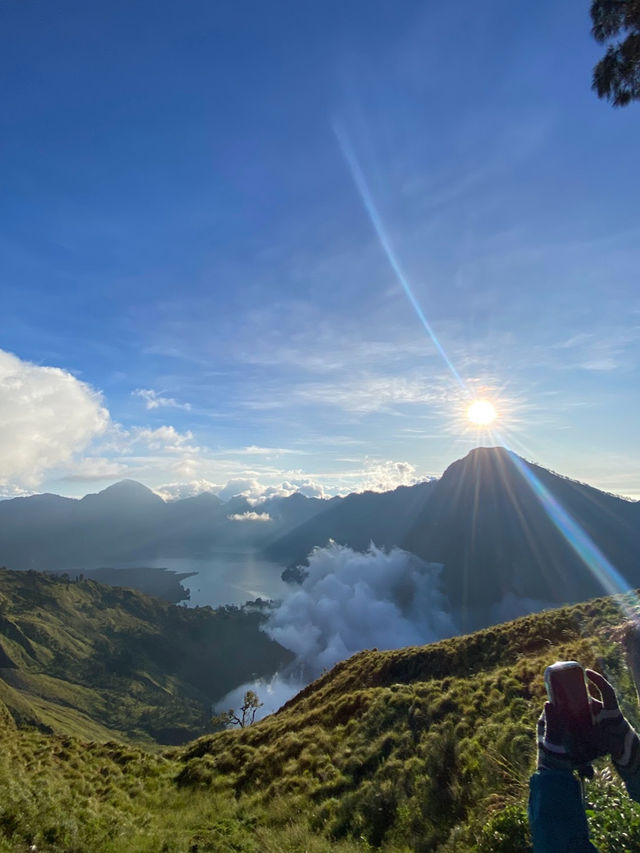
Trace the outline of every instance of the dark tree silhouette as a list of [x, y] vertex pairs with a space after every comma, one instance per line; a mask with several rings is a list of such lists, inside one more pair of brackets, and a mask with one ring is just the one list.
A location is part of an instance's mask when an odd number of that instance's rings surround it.
[[592, 87], [600, 98], [606, 98], [616, 106], [625, 106], [633, 100], [640, 100], [640, 0], [593, 0], [590, 11], [593, 24], [592, 34], [597, 41], [603, 44], [611, 41], [617, 37], [621, 39], [609, 44], [606, 54], [594, 68]]

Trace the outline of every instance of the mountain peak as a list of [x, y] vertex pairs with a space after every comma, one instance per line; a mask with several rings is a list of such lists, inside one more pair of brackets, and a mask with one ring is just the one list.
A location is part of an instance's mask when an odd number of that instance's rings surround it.
[[476, 447], [469, 451], [466, 456], [450, 464], [445, 470], [441, 478], [444, 482], [461, 477], [485, 478], [499, 473], [502, 477], [505, 472], [514, 467], [513, 460], [514, 454], [504, 447], [500, 446], [490, 446], [486, 447]]
[[638, 543], [637, 522], [629, 515], [635, 510], [621, 500], [526, 461], [503, 447], [482, 447], [474, 449], [448, 467], [434, 489], [433, 496], [405, 540], [405, 547], [425, 560], [443, 564], [442, 581], [450, 602], [468, 609], [493, 606], [508, 593], [520, 598], [536, 600], [541, 603], [574, 601], [601, 592], [599, 577], [582, 558], [571, 536], [566, 534], [562, 519], [569, 516], [575, 529], [584, 531], [617, 569], [636, 584]]
[[504, 446], [496, 445], [489, 446], [482, 446], [474, 448], [463, 458], [472, 458], [493, 457], [491, 456], [501, 457], [510, 453]]
[[95, 501], [128, 501], [144, 502], [150, 504], [158, 504], [163, 502], [161, 498], [149, 488], [137, 481], [130, 479], [124, 479], [95, 494], [86, 495], [82, 500], [94, 502]]
[[465, 457], [456, 461], [451, 465], [462, 462], [472, 462], [475, 464], [483, 462], [501, 462], [512, 457], [513, 453], [503, 446], [495, 445], [493, 446], [483, 446], [474, 448], [467, 453]]

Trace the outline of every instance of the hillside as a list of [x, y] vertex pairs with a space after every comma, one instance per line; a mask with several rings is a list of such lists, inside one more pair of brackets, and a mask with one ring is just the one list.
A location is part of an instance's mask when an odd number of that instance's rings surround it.
[[[428, 646], [387, 652], [365, 651], [342, 663], [299, 694], [277, 713], [247, 730], [203, 738], [184, 751], [185, 777], [226, 773], [236, 793], [254, 794], [265, 802], [277, 797], [291, 797], [292, 808], [312, 809], [311, 826], [335, 838], [363, 838], [373, 846], [391, 850], [452, 851], [529, 849], [512, 846], [518, 837], [524, 844], [524, 811], [527, 779], [535, 756], [534, 725], [545, 697], [542, 674], [546, 665], [556, 659], [579, 659], [585, 666], [602, 666], [627, 700], [624, 711], [634, 720], [640, 719], [632, 686], [611, 630], [621, 622], [620, 612], [611, 599], [599, 599], [574, 607], [544, 612], [462, 637], [445, 640]], [[492, 847], [486, 815], [491, 815], [498, 828], [502, 809], [512, 816], [511, 841], [503, 848]]]
[[257, 674], [270, 675], [289, 658], [289, 654], [258, 629], [263, 615], [255, 608], [190, 609], [173, 606], [129, 589], [105, 586], [88, 579], [73, 583], [64, 578], [35, 573], [0, 570], [0, 697], [17, 722], [61, 733], [77, 733], [102, 741], [116, 736], [178, 744], [206, 730], [211, 714], [211, 704], [243, 680]]
[[[465, 853], [516, 853], [529, 850], [525, 817], [526, 783], [534, 762], [534, 727], [544, 696], [542, 673], [548, 663], [559, 658], [577, 658], [587, 665], [599, 665], [616, 685], [626, 714], [638, 722], [637, 705], [614, 633], [622, 618], [613, 599], [598, 599], [579, 605], [534, 615], [469, 635], [421, 647], [385, 652], [365, 651], [336, 666], [270, 717], [249, 728], [212, 734], [160, 756], [111, 742], [102, 744], [17, 728], [10, 714], [0, 715], [0, 781], [4, 791], [0, 814], [0, 851], [21, 850], [26, 843], [37, 843], [38, 850], [92, 853], [123, 851], [237, 851], [241, 853], [311, 853], [363, 851]], [[640, 814], [603, 763], [589, 786], [593, 838], [603, 853], [640, 847]]]

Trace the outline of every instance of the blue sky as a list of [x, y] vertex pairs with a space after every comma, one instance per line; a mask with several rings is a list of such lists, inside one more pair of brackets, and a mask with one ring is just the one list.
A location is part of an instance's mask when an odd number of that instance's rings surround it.
[[[128, 475], [173, 496], [210, 488], [251, 492], [329, 494], [367, 487], [384, 488], [440, 472], [478, 443], [506, 442], [529, 459], [608, 490], [640, 498], [640, 458], [637, 438], [640, 409], [640, 222], [637, 175], [640, 105], [616, 111], [590, 92], [590, 72], [602, 49], [590, 38], [587, 0], [517, 4], [500, 0], [454, 6], [432, 2], [267, 2], [2, 0], [0, 7], [0, 173], [0, 284], [4, 319], [0, 344], [0, 492], [6, 496], [45, 490], [80, 496]], [[464, 387], [457, 382], [415, 312], [381, 245], [352, 172], [356, 162], [405, 278]], [[475, 395], [493, 400], [499, 415], [495, 432], [477, 434], [464, 414]]]

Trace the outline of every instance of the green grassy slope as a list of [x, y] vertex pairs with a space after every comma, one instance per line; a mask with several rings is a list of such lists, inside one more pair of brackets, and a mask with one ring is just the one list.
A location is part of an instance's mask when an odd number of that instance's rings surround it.
[[[340, 664], [302, 692], [276, 714], [248, 728], [211, 734], [160, 755], [131, 744], [100, 742], [90, 727], [101, 724], [73, 693], [78, 732], [86, 714], [91, 720], [82, 738], [18, 726], [18, 701], [34, 704], [27, 671], [23, 683], [5, 684], [0, 700], [0, 851], [23, 851], [33, 843], [41, 853], [114, 853], [118, 851], [181, 853], [232, 851], [239, 853], [349, 853], [379, 849], [388, 853], [529, 851], [525, 813], [527, 780], [535, 761], [534, 726], [544, 698], [543, 669], [556, 658], [576, 658], [586, 665], [600, 665], [616, 685], [626, 714], [638, 723], [637, 701], [614, 634], [622, 616], [613, 599], [601, 599], [540, 614], [424, 647], [385, 652], [365, 651]], [[602, 852], [640, 849], [640, 808], [633, 805], [603, 762], [589, 788], [593, 836]], [[56, 690], [55, 673], [40, 674], [39, 690]], [[6, 655], [28, 654], [15, 637], [5, 648]], [[14, 702], [11, 714], [1, 702]], [[28, 638], [35, 648], [37, 638], [34, 631]]]
[[618, 609], [610, 598], [530, 616], [464, 637], [447, 640], [425, 647], [386, 652], [366, 651], [339, 665], [292, 700], [283, 710], [249, 729], [202, 738], [183, 752], [185, 779], [225, 773], [235, 791], [266, 802], [286, 796], [292, 810], [307, 815], [314, 830], [334, 839], [351, 838], [395, 850], [496, 850], [492, 820], [507, 822], [509, 837], [504, 850], [527, 849], [524, 813], [527, 780], [534, 762], [534, 725], [544, 700], [543, 669], [555, 659], [577, 659], [589, 666], [603, 666], [622, 694], [627, 715], [638, 720], [634, 694], [611, 631], [622, 620]]
[[173, 606], [131, 590], [108, 587], [89, 580], [76, 582], [37, 573], [0, 570], [0, 697], [18, 722], [35, 724], [46, 730], [105, 740], [116, 736], [178, 744], [206, 731], [213, 701], [254, 673], [270, 675], [289, 658], [288, 653], [258, 630], [262, 616], [258, 611], [191, 609]]

